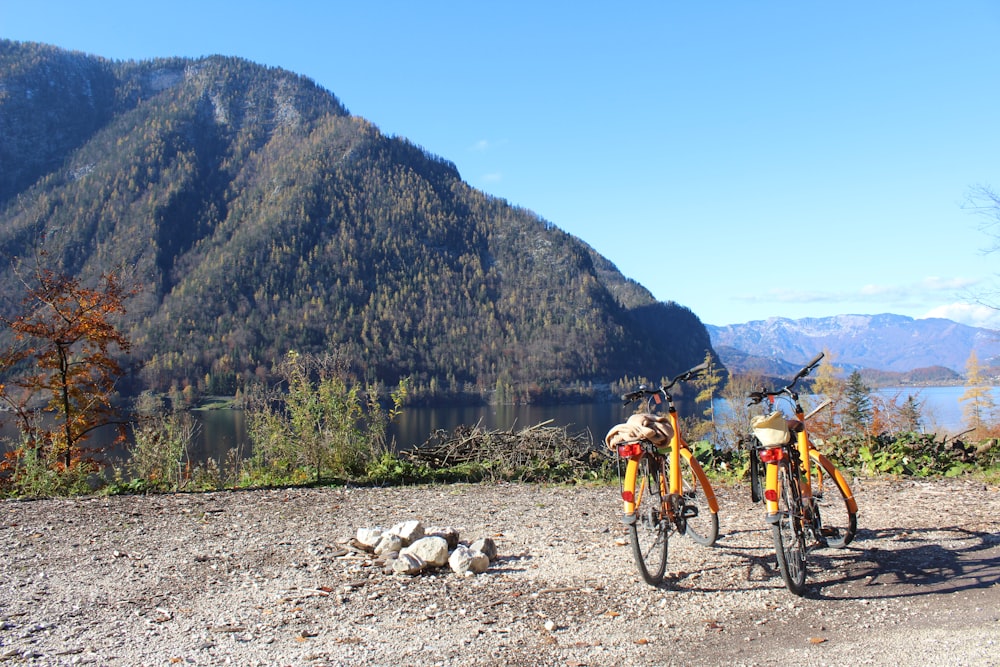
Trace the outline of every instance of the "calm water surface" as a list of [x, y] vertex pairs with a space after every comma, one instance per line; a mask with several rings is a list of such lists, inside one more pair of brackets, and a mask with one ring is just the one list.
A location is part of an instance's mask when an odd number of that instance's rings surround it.
[[[406, 408], [390, 427], [389, 434], [395, 441], [398, 449], [405, 450], [422, 444], [437, 430], [453, 431], [459, 425], [478, 425], [487, 430], [517, 430], [545, 422], [552, 426], [563, 427], [572, 435], [588, 432], [595, 443], [600, 442], [609, 429], [627, 415], [626, 409], [616, 402], [597, 404], [549, 406], [502, 406], [447, 408]], [[912, 388], [880, 388], [877, 393], [901, 404], [911, 394], [922, 404], [924, 430], [953, 433], [963, 430], [962, 404], [958, 401], [967, 389], [962, 386]], [[195, 413], [203, 426], [198, 447], [199, 455], [223, 459], [230, 448], [236, 448], [248, 453], [250, 448], [246, 436], [245, 414], [241, 411], [222, 410]], [[991, 389], [995, 405], [1000, 406], [1000, 386]]]

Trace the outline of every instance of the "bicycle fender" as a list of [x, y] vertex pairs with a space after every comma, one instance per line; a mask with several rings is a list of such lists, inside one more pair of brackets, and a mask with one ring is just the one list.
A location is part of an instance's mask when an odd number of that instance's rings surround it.
[[688, 461], [689, 461], [706, 497], [709, 507], [713, 514], [717, 514], [719, 510], [719, 505], [711, 485], [700, 464], [687, 447], [680, 449], [680, 454]]

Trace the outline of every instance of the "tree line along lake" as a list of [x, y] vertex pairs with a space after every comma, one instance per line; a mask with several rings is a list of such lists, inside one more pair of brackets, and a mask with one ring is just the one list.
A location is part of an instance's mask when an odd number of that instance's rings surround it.
[[[438, 429], [450, 433], [459, 425], [478, 426], [485, 430], [518, 430], [540, 424], [564, 428], [572, 435], [589, 432], [595, 443], [599, 443], [610, 428], [627, 417], [628, 409], [617, 402], [566, 405], [453, 407], [407, 407], [391, 425], [388, 434], [400, 451], [424, 444]], [[198, 431], [188, 455], [193, 462], [200, 463], [212, 458], [221, 463], [234, 448], [241, 457], [250, 456], [252, 448], [247, 432], [246, 412], [234, 409], [194, 410]], [[903, 387], [877, 389], [876, 394], [901, 403], [911, 394], [921, 403], [922, 423], [925, 431], [952, 435], [964, 430], [963, 404], [959, 400], [968, 388], [961, 386], [942, 386], [938, 387]], [[0, 434], [9, 440], [17, 437], [14, 425], [7, 419]], [[1000, 387], [993, 387], [990, 392], [995, 405], [1000, 405]], [[722, 412], [727, 408], [725, 400], [718, 400], [715, 407]], [[110, 430], [97, 437], [115, 437]]]
[[[389, 428], [389, 436], [394, 439], [397, 448], [403, 450], [422, 445], [437, 430], [450, 432], [460, 425], [479, 426], [485, 430], [517, 430], [543, 423], [550, 426], [563, 427], [572, 435], [589, 431], [595, 443], [601, 441], [609, 429], [627, 417], [627, 408], [616, 402], [567, 405], [454, 407], [406, 407]], [[901, 403], [912, 394], [921, 404], [924, 430], [944, 434], [954, 434], [964, 430], [964, 419], [960, 399], [967, 389], [963, 386], [943, 386], [939, 387], [903, 387], [877, 389], [876, 394]], [[212, 410], [195, 412], [201, 427], [196, 445], [190, 456], [196, 460], [207, 458], [224, 459], [228, 451], [234, 448], [244, 456], [249, 455], [251, 447], [247, 437], [246, 416], [242, 410]], [[995, 404], [1000, 405], [1000, 387], [995, 387], [990, 390]], [[719, 400], [716, 408], [726, 410], [725, 401]]]

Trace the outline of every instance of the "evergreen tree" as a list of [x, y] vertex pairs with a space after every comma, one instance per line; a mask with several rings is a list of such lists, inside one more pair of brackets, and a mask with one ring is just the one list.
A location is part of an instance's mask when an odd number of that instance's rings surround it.
[[900, 407], [900, 415], [903, 429], [908, 432], [915, 433], [922, 431], [922, 415], [921, 404], [912, 394], [907, 396], [906, 402]]
[[851, 432], [861, 432], [868, 433], [872, 424], [873, 416], [873, 409], [871, 395], [871, 389], [864, 382], [859, 371], [855, 370], [849, 376], [846, 384], [845, 393], [846, 406], [843, 419], [845, 429]]

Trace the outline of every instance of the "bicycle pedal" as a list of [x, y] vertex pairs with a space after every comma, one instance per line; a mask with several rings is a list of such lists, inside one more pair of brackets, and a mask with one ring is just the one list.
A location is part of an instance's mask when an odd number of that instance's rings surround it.
[[821, 529], [821, 537], [825, 539], [826, 538], [840, 538], [840, 530], [837, 528], [831, 528], [825, 527]]

